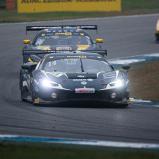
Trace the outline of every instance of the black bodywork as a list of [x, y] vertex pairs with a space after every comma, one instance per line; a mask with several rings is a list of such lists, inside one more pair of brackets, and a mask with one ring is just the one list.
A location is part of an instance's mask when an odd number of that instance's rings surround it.
[[[118, 71], [113, 68], [106, 60], [104, 57], [98, 54], [86, 53], [58, 53], [54, 54], [45, 55], [40, 61], [37, 65], [33, 63], [27, 63], [22, 66], [20, 74], [20, 86], [21, 96], [22, 100], [31, 100], [34, 104], [38, 104], [42, 102], [48, 102], [55, 103], [69, 101], [102, 101], [108, 103], [118, 104], [123, 106], [127, 106], [129, 98], [128, 81], [127, 75], [126, 71]], [[85, 71], [82, 67], [83, 67], [81, 62], [81, 66], [81, 71], [69, 72], [63, 71], [65, 72], [58, 72], [55, 70], [51, 72], [47, 72], [44, 68], [45, 63], [48, 59], [55, 60], [62, 59], [66, 60], [73, 59], [83, 61], [86, 59], [96, 61], [99, 63], [106, 64], [107, 68], [107, 71], [97, 71], [96, 68], [98, 66], [91, 66], [91, 72]], [[123, 81], [123, 86], [120, 88], [113, 87], [116, 86], [111, 82], [117, 81], [118, 78]], [[49, 81], [53, 82], [51, 86], [46, 83], [47, 89], [44, 88], [42, 83], [46, 77]], [[87, 68], [89, 65], [87, 62]]]
[[[75, 25], [65, 26], [61, 25], [63, 26], [27, 26], [26, 28], [26, 32], [29, 31], [39, 31], [36, 35], [31, 43], [24, 46], [23, 51], [23, 63], [29, 62], [33, 62], [29, 55], [28, 56], [28, 52], [32, 51], [43, 50], [41, 51], [52, 50], [66, 50], [70, 51], [83, 50], [97, 50], [101, 49], [101, 45], [97, 44], [96, 43], [90, 36], [87, 32], [83, 31], [86, 30], [96, 30], [97, 32], [97, 25]], [[67, 43], [69, 40], [66, 39], [66, 44], [58, 43], [53, 43], [46, 46], [36, 45], [37, 40], [39, 37], [46, 36], [46, 37], [51, 35], [54, 36], [58, 34], [60, 35], [64, 34], [68, 35], [69, 38], [70, 34], [73, 36], [78, 36], [87, 37], [89, 41], [88, 47], [86, 44], [85, 47], [82, 44], [81, 47], [75, 43], [76, 39], [73, 44], [73, 42]], [[58, 39], [57, 40], [58, 42]]]
[[157, 32], [156, 30], [155, 35], [156, 41], [159, 42], [159, 31]]

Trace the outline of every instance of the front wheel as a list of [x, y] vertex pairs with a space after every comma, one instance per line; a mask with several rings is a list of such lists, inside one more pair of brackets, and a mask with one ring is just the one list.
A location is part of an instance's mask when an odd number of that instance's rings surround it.
[[158, 44], [159, 40], [159, 36], [157, 34], [156, 36], [156, 41]]
[[39, 105], [40, 103], [40, 98], [38, 97], [37, 96], [33, 88], [33, 85], [31, 91], [32, 104], [35, 105]]
[[20, 91], [21, 101], [27, 101], [27, 91], [26, 87], [21, 87]]
[[40, 100], [41, 99], [37, 98], [32, 97], [32, 104], [37, 106], [40, 105]]
[[19, 81], [20, 95], [21, 101], [27, 101], [28, 90], [26, 86], [23, 85], [23, 70], [20, 70], [20, 81]]

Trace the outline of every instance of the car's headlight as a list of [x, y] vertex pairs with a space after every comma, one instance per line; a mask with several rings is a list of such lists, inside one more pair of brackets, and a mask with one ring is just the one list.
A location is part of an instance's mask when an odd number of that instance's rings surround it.
[[44, 78], [40, 79], [39, 80], [38, 85], [43, 88], [53, 88], [60, 89], [63, 87], [61, 85], [53, 81], [51, 81], [45, 78], [43, 79]]
[[156, 26], [156, 31], [159, 31], [159, 21], [158, 19]]
[[125, 85], [125, 81], [122, 79], [118, 79], [110, 83], [106, 86], [106, 89], [119, 89], [124, 87]]

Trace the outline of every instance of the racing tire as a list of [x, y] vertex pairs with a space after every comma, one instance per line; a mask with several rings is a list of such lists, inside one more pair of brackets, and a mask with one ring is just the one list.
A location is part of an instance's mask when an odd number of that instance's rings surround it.
[[22, 103], [23, 102], [27, 101], [27, 99], [25, 97], [26, 91], [27, 90], [22, 87], [20, 90], [20, 95]]
[[23, 102], [27, 101], [26, 96], [26, 95], [28, 91], [26, 87], [23, 87], [22, 83], [23, 79], [22, 74], [23, 70], [21, 68], [20, 73], [20, 79], [19, 83], [20, 93], [20, 98], [22, 102]]
[[158, 43], [159, 42], [159, 38], [156, 38], [156, 43]]
[[158, 43], [159, 41], [159, 36], [156, 36], [156, 43]]
[[[40, 104], [40, 99], [38, 98], [32, 98], [32, 104], [35, 106], [39, 106]], [[38, 102], [37, 103], [37, 101], [38, 101]]]
[[128, 108], [129, 104], [119, 104], [117, 105], [121, 108]]
[[36, 94], [33, 89], [32, 87], [31, 96], [32, 100], [32, 104], [36, 106], [40, 105], [40, 98], [36, 96]]

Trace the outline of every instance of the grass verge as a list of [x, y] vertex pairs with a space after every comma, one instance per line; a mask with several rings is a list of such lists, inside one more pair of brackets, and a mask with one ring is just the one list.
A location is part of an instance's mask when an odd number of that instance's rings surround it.
[[159, 85], [158, 80], [159, 82], [159, 61], [154, 61], [156, 62], [145, 63], [132, 66], [132, 67], [129, 72], [130, 86], [131, 97], [133, 97], [139, 99], [150, 100], [159, 101]]
[[159, 5], [159, 1], [157, 0], [122, 0], [123, 11], [131, 11], [135, 10], [133, 11], [137, 10], [142, 11], [146, 10], [149, 11], [147, 10], [151, 11], [155, 9], [158, 9]]
[[78, 13], [70, 12], [62, 12], [44, 13], [39, 13], [21, 14], [17, 14], [17, 12], [15, 11], [7, 11], [4, 9], [0, 9], [0, 22], [14, 22], [33, 21], [52, 20], [58, 20], [67, 19], [78, 18], [97, 17], [104, 17], [109, 16], [124, 15], [139, 14], [154, 13], [158, 13], [159, 11], [159, 5], [158, 0], [122, 0], [122, 8], [123, 8], [121, 13], [115, 12], [110, 13], [104, 12], [98, 12], [84, 13], [76, 12]]
[[105, 158], [112, 159], [158, 159], [159, 157], [159, 152], [154, 150], [146, 150], [126, 149], [117, 149], [98, 147], [90, 147], [82, 146], [84, 147], [78, 146], [65, 145], [61, 145], [55, 144], [56, 145], [40, 144], [22, 144], [4, 143], [0, 143], [0, 158], [3, 159], [33, 159], [31, 158], [38, 159], [54, 159], [52, 158], [61, 159], [107, 159]]

